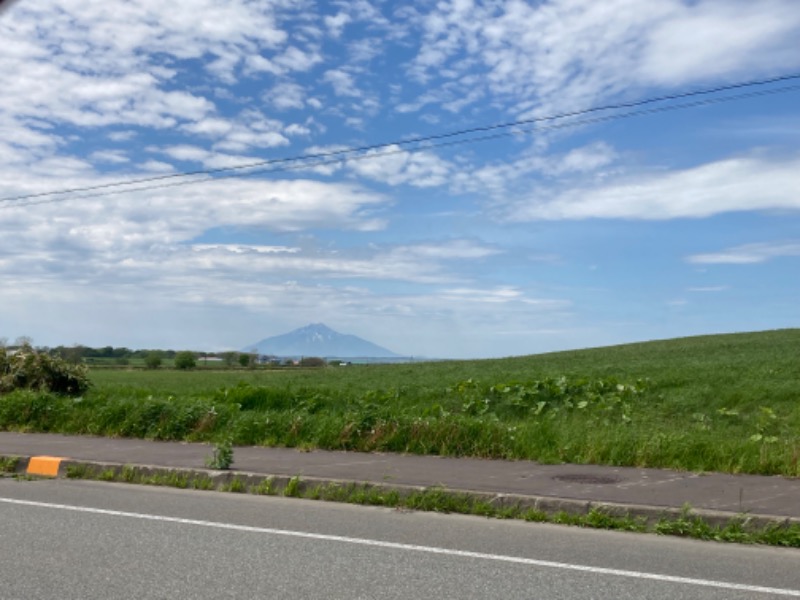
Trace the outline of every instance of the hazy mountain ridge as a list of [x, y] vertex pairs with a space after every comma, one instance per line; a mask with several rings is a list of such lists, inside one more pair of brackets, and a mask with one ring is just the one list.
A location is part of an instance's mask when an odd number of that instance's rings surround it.
[[321, 323], [315, 323], [292, 331], [285, 334], [266, 338], [245, 347], [245, 351], [257, 350], [259, 354], [285, 357], [312, 356], [346, 358], [392, 358], [401, 356], [391, 351], [354, 335], [338, 333]]

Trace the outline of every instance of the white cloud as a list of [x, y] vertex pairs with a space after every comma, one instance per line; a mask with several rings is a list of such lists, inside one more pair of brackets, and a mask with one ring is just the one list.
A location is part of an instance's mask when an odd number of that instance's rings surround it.
[[340, 12], [333, 16], [328, 16], [324, 17], [324, 23], [329, 30], [332, 36], [338, 38], [341, 34], [345, 26], [351, 21], [351, 17], [346, 13]]
[[368, 62], [380, 55], [383, 48], [383, 40], [380, 38], [363, 38], [351, 41], [348, 46], [348, 50], [351, 60], [355, 63], [361, 63]]
[[232, 52], [221, 48], [215, 51], [216, 59], [211, 61], [207, 62], [205, 66], [206, 70], [213, 74], [220, 80], [228, 85], [232, 85], [237, 82], [236, 69], [242, 59], [240, 55], [236, 52]]
[[[460, 88], [454, 103], [451, 97], [449, 108], [456, 111], [475, 89], [474, 76], [480, 73], [485, 89], [514, 113], [535, 115], [552, 114], [595, 105], [606, 98], [634, 93], [648, 86], [682, 86], [695, 83], [751, 77], [756, 73], [773, 74], [795, 69], [800, 63], [793, 41], [800, 35], [800, 8], [794, 0], [766, 0], [756, 3], [745, 0], [718, 1], [646, 0], [555, 0], [533, 3], [510, 0], [483, 2], [452, 0], [437, 3], [436, 8], [422, 18], [423, 40], [416, 56], [408, 67], [409, 74], [423, 84], [442, 74]], [[419, 109], [426, 101], [405, 104], [401, 110]], [[430, 97], [428, 101], [447, 101]]]
[[161, 161], [153, 160], [149, 160], [142, 163], [137, 166], [142, 170], [157, 173], [167, 173], [175, 171], [174, 166], [168, 163]]
[[126, 130], [124, 131], [118, 131], [110, 132], [107, 137], [112, 141], [119, 142], [128, 141], [136, 137], [136, 131]]
[[222, 137], [231, 131], [234, 127], [234, 123], [228, 119], [216, 117], [211, 117], [198, 121], [183, 125], [181, 129], [193, 134], [204, 135], [214, 137]]
[[283, 123], [277, 120], [267, 118], [257, 110], [248, 109], [232, 119], [216, 117], [205, 118], [182, 126], [182, 130], [192, 134], [210, 138], [214, 141], [214, 149], [232, 152], [244, 152], [254, 148], [268, 148], [288, 145], [289, 141], [283, 134]]
[[242, 128], [232, 132], [223, 139], [214, 144], [214, 148], [231, 152], [243, 152], [251, 148], [267, 148], [284, 146], [289, 145], [289, 141], [283, 134], [276, 131], [267, 131], [257, 132], [246, 128]]
[[762, 263], [776, 258], [800, 256], [800, 241], [784, 242], [754, 243], [739, 246], [714, 253], [700, 254], [689, 256], [686, 261], [695, 264], [734, 264], [738, 265]]
[[583, 173], [592, 172], [612, 164], [618, 156], [612, 147], [603, 142], [598, 142], [571, 150], [566, 155], [551, 160], [542, 170], [549, 174], [560, 175], [571, 173]]
[[248, 74], [263, 72], [267, 72], [276, 75], [282, 75], [287, 70], [277, 65], [271, 60], [260, 55], [255, 54], [247, 56], [244, 60], [245, 62], [245, 72]]
[[345, 119], [345, 124], [350, 127], [354, 129], [363, 130], [365, 129], [365, 122], [363, 117], [350, 116]]
[[[149, 152], [163, 154], [175, 160], [200, 163], [205, 169], [231, 169], [235, 168], [243, 174], [253, 169], [244, 167], [247, 165], [260, 165], [264, 161], [256, 157], [239, 154], [233, 154], [212, 150], [208, 150], [204, 147], [186, 144], [158, 148], [153, 146], [146, 148]], [[215, 144], [214, 148], [224, 148], [230, 145], [223, 142]], [[238, 148], [238, 144], [233, 143], [229, 147]]]
[[[3, 218], [0, 222], [0, 250], [16, 254], [15, 248], [26, 249], [22, 263], [31, 264], [32, 272], [61, 265], [66, 269], [83, 269], [87, 264], [109, 269], [118, 261], [135, 255], [146, 256], [154, 249], [187, 242], [216, 227], [245, 228], [260, 228], [266, 231], [280, 232], [330, 228], [371, 232], [384, 225], [372, 212], [386, 202], [386, 198], [351, 184], [325, 184], [307, 180], [273, 181], [226, 179], [174, 188], [159, 188], [110, 196], [85, 198], [34, 206], [8, 204], [3, 206]], [[75, 261], [73, 256], [60, 254], [64, 245], [86, 254], [83, 261]], [[104, 179], [86, 180], [73, 179], [68, 182], [74, 187], [103, 183]]]
[[399, 256], [392, 252], [374, 254], [370, 257], [364, 258], [331, 253], [301, 253], [256, 251], [239, 245], [194, 247], [192, 255], [175, 250], [172, 260], [174, 266], [180, 266], [180, 272], [198, 273], [205, 272], [210, 276], [229, 278], [235, 275], [244, 279], [267, 276], [299, 279], [354, 279], [387, 280], [421, 283], [432, 283], [454, 281], [453, 276], [442, 273], [438, 262], [417, 257]]
[[465, 240], [454, 240], [449, 242], [384, 248], [378, 247], [366, 251], [352, 252], [332, 250], [325, 251], [292, 247], [258, 246], [239, 244], [192, 244], [190, 254], [176, 247], [171, 263], [178, 271], [195, 272], [199, 269], [218, 276], [228, 278], [236, 274], [248, 274], [247, 279], [257, 274], [286, 277], [297, 279], [322, 278], [389, 280], [417, 283], [451, 283], [460, 279], [450, 273], [446, 263], [456, 260], [473, 260], [498, 254], [498, 250]]
[[726, 291], [731, 288], [728, 286], [702, 286], [700, 287], [692, 287], [687, 289], [688, 292], [697, 293], [716, 293]]
[[[340, 159], [339, 154], [348, 151], [350, 147], [339, 144], [324, 146], [311, 146], [305, 149], [305, 154], [311, 156], [315, 156], [319, 155], [319, 158], [310, 158], [310, 164], [316, 166], [309, 166], [304, 170], [324, 176], [330, 176], [341, 170], [344, 166], [344, 161]], [[326, 158], [326, 154], [330, 156]]]
[[363, 94], [356, 86], [353, 76], [349, 73], [340, 69], [333, 69], [325, 72], [323, 80], [332, 86], [336, 95], [349, 97], [360, 98]]
[[454, 172], [452, 181], [455, 191], [462, 192], [487, 193], [500, 202], [506, 202], [509, 196], [527, 196], [530, 188], [543, 186], [541, 181], [531, 181], [531, 176], [543, 176], [548, 180], [569, 176], [576, 180], [582, 180], [588, 177], [592, 180], [592, 188], [604, 180], [619, 158], [617, 151], [606, 142], [594, 142], [571, 150], [566, 153], [555, 153], [547, 154], [535, 144], [526, 150], [518, 158], [490, 164], [463, 166]]
[[[274, 291], [282, 287], [276, 281], [353, 279], [399, 281], [420, 284], [452, 284], [459, 281], [448, 265], [453, 261], [470, 261], [495, 255], [498, 250], [467, 239], [355, 251], [338, 251], [282, 245], [231, 243], [193, 243], [207, 231], [217, 228], [284, 232], [327, 229], [371, 231], [384, 226], [373, 214], [387, 199], [352, 184], [324, 184], [312, 181], [267, 181], [227, 180], [183, 188], [158, 189], [106, 197], [80, 199], [44, 205], [5, 208], [0, 225], [0, 255], [10, 258], [0, 266], [6, 289], [37, 289], [35, 296], [45, 303], [48, 297], [57, 297], [67, 305], [82, 294], [79, 288], [93, 286], [102, 290], [95, 297], [99, 302], [119, 300], [124, 306], [130, 294], [194, 304], [251, 306], [261, 297], [261, 307], [287, 296]], [[306, 299], [290, 305], [303, 306]], [[278, 296], [266, 298], [270, 291]]]
[[174, 159], [184, 161], [202, 162], [206, 160], [211, 153], [204, 148], [197, 146], [193, 146], [184, 144], [180, 145], [166, 147], [160, 150], [161, 152]]
[[[378, 294], [365, 290], [352, 290], [350, 297], [337, 298], [339, 308], [334, 314], [338, 322], [347, 323], [352, 330], [358, 331], [359, 323], [370, 322], [370, 338], [393, 340], [391, 347], [397, 351], [436, 357], [504, 356], [534, 352], [541, 345], [553, 344], [551, 339], [543, 343], [541, 335], [531, 335], [531, 331], [565, 331], [561, 328], [569, 317], [570, 302], [556, 298], [544, 298], [533, 291], [513, 286], [489, 286], [439, 287], [427, 293], [409, 294]], [[509, 323], [514, 325], [514, 332], [508, 331]]]
[[686, 170], [624, 178], [607, 184], [548, 191], [544, 190], [520, 201], [503, 206], [507, 219], [519, 221], [601, 218], [658, 220], [680, 218], [701, 218], [728, 212], [780, 210], [800, 210], [800, 158], [779, 159], [745, 158], [733, 158], [703, 165]]
[[755, 3], [740, 0], [721, 2], [703, 2], [692, 5], [677, 6], [649, 31], [637, 75], [640, 79], [663, 85], [682, 85], [736, 73], [761, 72], [772, 73], [797, 65], [797, 56], [785, 44], [785, 40], [796, 37], [800, 29], [800, 12], [795, 2], [778, 0]]
[[[29, 136], [18, 135], [16, 144], [34, 143], [37, 133], [29, 124], [33, 118], [43, 124], [95, 127], [113, 125], [161, 128], [182, 126], [197, 134], [220, 135], [226, 126], [215, 115], [215, 102], [194, 91], [176, 89], [177, 61], [196, 58], [211, 73], [229, 85], [239, 80], [242, 61], [267, 52], [280, 70], [305, 70], [322, 60], [315, 47], [283, 46], [289, 37], [276, 26], [275, 11], [282, 10], [282, 6], [234, 0], [221, 4], [208, 0], [171, 2], [168, 11], [157, 0], [139, 0], [114, 8], [102, 0], [58, 2], [47, 0], [34, 4], [22, 3], [0, 20], [0, 35], [7, 50], [0, 54], [0, 97], [5, 115], [13, 115], [13, 122], [29, 130]], [[249, 137], [239, 133], [227, 141], [227, 149], [240, 151], [247, 145], [270, 147], [287, 143], [277, 132], [262, 132]], [[127, 141], [134, 133], [128, 130], [107, 134], [112, 141]]]
[[308, 126], [295, 123], [287, 126], [284, 130], [284, 134], [291, 136], [309, 136], [312, 130]]
[[[145, 208], [132, 202], [87, 224], [86, 217], [97, 213], [86, 206], [49, 210], [50, 214], [27, 228], [24, 234], [28, 247], [13, 259], [13, 271], [0, 264], [7, 285], [0, 289], [0, 303], [14, 307], [14, 314], [28, 320], [22, 313], [30, 303], [55, 309], [51, 300], [58, 297], [58, 310], [75, 312], [87, 289], [93, 289], [91, 319], [74, 318], [69, 321], [85, 344], [97, 336], [105, 343], [113, 343], [113, 332], [95, 330], [95, 325], [123, 317], [129, 329], [122, 343], [130, 345], [154, 346], [139, 340], [137, 331], [159, 332], [159, 339], [168, 332], [176, 310], [180, 310], [183, 328], [192, 320], [193, 309], [225, 314], [226, 332], [239, 320], [252, 323], [238, 331], [239, 338], [231, 342], [236, 348], [251, 341], [253, 315], [266, 315], [283, 322], [322, 320], [333, 323], [377, 317], [409, 319], [433, 315], [446, 321], [451, 314], [477, 321], [485, 306], [493, 306], [496, 313], [526, 309], [548, 314], [562, 305], [537, 302], [520, 290], [501, 287], [470, 290], [465, 287], [453, 287], [460, 279], [453, 276], [447, 264], [453, 260], [469, 260], [496, 252], [475, 242], [462, 240], [397, 247], [374, 247], [369, 250], [341, 251], [294, 246], [209, 243], [191, 244], [199, 229], [193, 219], [221, 225], [241, 224], [257, 208], [239, 203], [216, 212], [216, 208], [231, 201], [223, 195], [195, 199], [185, 207], [166, 202]], [[399, 295], [391, 291], [376, 294], [366, 286], [334, 285], [336, 279], [412, 284], [433, 291]], [[226, 335], [219, 331], [200, 347], [216, 347]], [[24, 303], [12, 299], [17, 289], [31, 289]], [[180, 344], [193, 344], [191, 331], [183, 330]], [[301, 188], [286, 189], [286, 194], [298, 199]], [[61, 226], [52, 226], [53, 215], [60, 214]], [[15, 240], [0, 236], [13, 249]], [[241, 190], [232, 190], [232, 197], [241, 198]], [[232, 308], [231, 314], [215, 311]], [[41, 338], [39, 331], [25, 331]]]
[[566, 301], [560, 300], [528, 298], [521, 289], [511, 286], [501, 286], [489, 289], [465, 288], [455, 288], [446, 290], [441, 293], [441, 298], [456, 302], [487, 304], [505, 304], [513, 302], [521, 302], [525, 304], [532, 304], [544, 308], [564, 308], [570, 304]]
[[300, 248], [295, 247], [277, 246], [251, 245], [241, 244], [193, 244], [192, 248], [197, 251], [214, 250], [223, 250], [237, 254], [252, 253], [260, 254], [295, 253], [299, 252]]
[[[58, 178], [63, 178], [68, 181], [71, 177], [82, 177], [90, 174], [92, 170], [92, 164], [82, 159], [68, 156], [59, 156], [57, 157], [46, 157], [30, 167], [30, 171], [28, 174]], [[60, 189], [64, 186], [55, 185], [53, 189]]]
[[264, 96], [265, 100], [271, 103], [277, 110], [302, 109], [305, 105], [306, 91], [299, 83], [285, 81], [276, 85], [268, 92]]
[[357, 175], [393, 185], [407, 184], [417, 187], [432, 187], [442, 185], [448, 181], [453, 169], [451, 164], [429, 151], [408, 152], [395, 145], [365, 153], [366, 159], [360, 160], [356, 159], [347, 161], [347, 166]]
[[[490, 300], [486, 303], [453, 301], [446, 291], [414, 294], [376, 293], [365, 287], [335, 285], [289, 279], [265, 280], [259, 277], [223, 279], [202, 272], [177, 274], [140, 285], [93, 285], [91, 309], [86, 310], [86, 283], [58, 284], [45, 280], [25, 292], [4, 285], [0, 290], [0, 302], [19, 322], [28, 324], [24, 330], [6, 329], [10, 336], [31, 334], [36, 343], [52, 344], [78, 342], [96, 346], [108, 344], [138, 348], [185, 347], [208, 350], [241, 348], [264, 336], [278, 334], [305, 323], [323, 321], [340, 331], [360, 335], [400, 353], [437, 357], [499, 356], [533, 351], [543, 342], [530, 331], [551, 330], [561, 324], [564, 307], [538, 306], [518, 301], [492, 302], [492, 293], [507, 294], [506, 290], [490, 288], [479, 290]], [[70, 314], [71, 318], [60, 327], [39, 327], [41, 309], [56, 315]], [[498, 339], [497, 331], [506, 328], [512, 322], [517, 328]], [[121, 320], [127, 325], [122, 332], [112, 326]], [[523, 299], [536, 300], [536, 295], [522, 295]]]
[[304, 51], [294, 46], [290, 46], [281, 54], [277, 56], [274, 60], [276, 64], [289, 70], [296, 71], [308, 71], [314, 66], [320, 63], [323, 59], [316, 49], [311, 49], [308, 51]]
[[436, 259], [476, 259], [491, 256], [500, 253], [499, 249], [492, 248], [479, 244], [465, 240], [455, 240], [447, 243], [435, 244], [423, 244], [411, 246], [404, 246], [396, 248], [392, 253], [395, 256], [422, 257]]
[[93, 161], [104, 163], [121, 164], [131, 161], [124, 151], [120, 150], [112, 150], [102, 150], [94, 152], [88, 157]]
[[[0, 206], [0, 303], [5, 309], [3, 323], [26, 323], [24, 332], [45, 343], [63, 343], [62, 336], [70, 341], [139, 344], [139, 330], [147, 330], [152, 345], [171, 345], [168, 336], [177, 311], [188, 320], [191, 305], [203, 311], [222, 306], [267, 308], [274, 302], [285, 311], [310, 305], [318, 295], [296, 290], [282, 291], [281, 279], [315, 278], [322, 279], [353, 278], [416, 281], [445, 279], [435, 264], [426, 268], [426, 261], [385, 263], [375, 251], [370, 258], [342, 257], [274, 244], [192, 244], [212, 229], [257, 231], [262, 237], [309, 230], [374, 231], [386, 225], [375, 213], [388, 199], [352, 184], [324, 184], [312, 181], [227, 180], [197, 185], [34, 205]], [[36, 309], [51, 315], [70, 314], [69, 323], [46, 333], [36, 329]], [[112, 342], [116, 334], [111, 326], [120, 319], [125, 323], [124, 339]], [[103, 183], [103, 179], [67, 179], [74, 186]], [[65, 181], [42, 181], [44, 187], [61, 187]], [[192, 334], [183, 333], [179, 344], [187, 345]], [[92, 297], [91, 310], [86, 310], [86, 294]], [[220, 343], [218, 336], [210, 335], [211, 345]], [[337, 295], [326, 293], [327, 302]]]

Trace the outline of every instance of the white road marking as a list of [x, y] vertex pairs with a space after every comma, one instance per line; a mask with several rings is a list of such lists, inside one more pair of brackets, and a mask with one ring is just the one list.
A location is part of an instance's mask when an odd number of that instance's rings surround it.
[[635, 571], [615, 569], [511, 556], [384, 541], [335, 535], [240, 525], [218, 522], [112, 510], [81, 506], [59, 504], [0, 497], [0, 502], [10, 504], [145, 520], [198, 526], [229, 530], [335, 542], [467, 558], [496, 561], [540, 567], [658, 581], [757, 593], [796, 597], [800, 597], [800, 590], [776, 588]]

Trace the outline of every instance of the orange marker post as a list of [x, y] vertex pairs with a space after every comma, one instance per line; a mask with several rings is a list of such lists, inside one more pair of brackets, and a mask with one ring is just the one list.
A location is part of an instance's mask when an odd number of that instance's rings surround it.
[[26, 472], [27, 475], [53, 477], [57, 477], [60, 464], [64, 459], [63, 457], [41, 456], [30, 457]]

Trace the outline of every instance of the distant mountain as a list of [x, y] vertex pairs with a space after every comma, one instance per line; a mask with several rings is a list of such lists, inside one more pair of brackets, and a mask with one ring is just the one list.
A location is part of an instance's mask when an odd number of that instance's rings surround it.
[[308, 325], [285, 334], [267, 338], [246, 347], [245, 351], [257, 350], [259, 354], [283, 357], [315, 356], [320, 357], [351, 358], [392, 358], [400, 355], [357, 336], [338, 333], [322, 323]]

